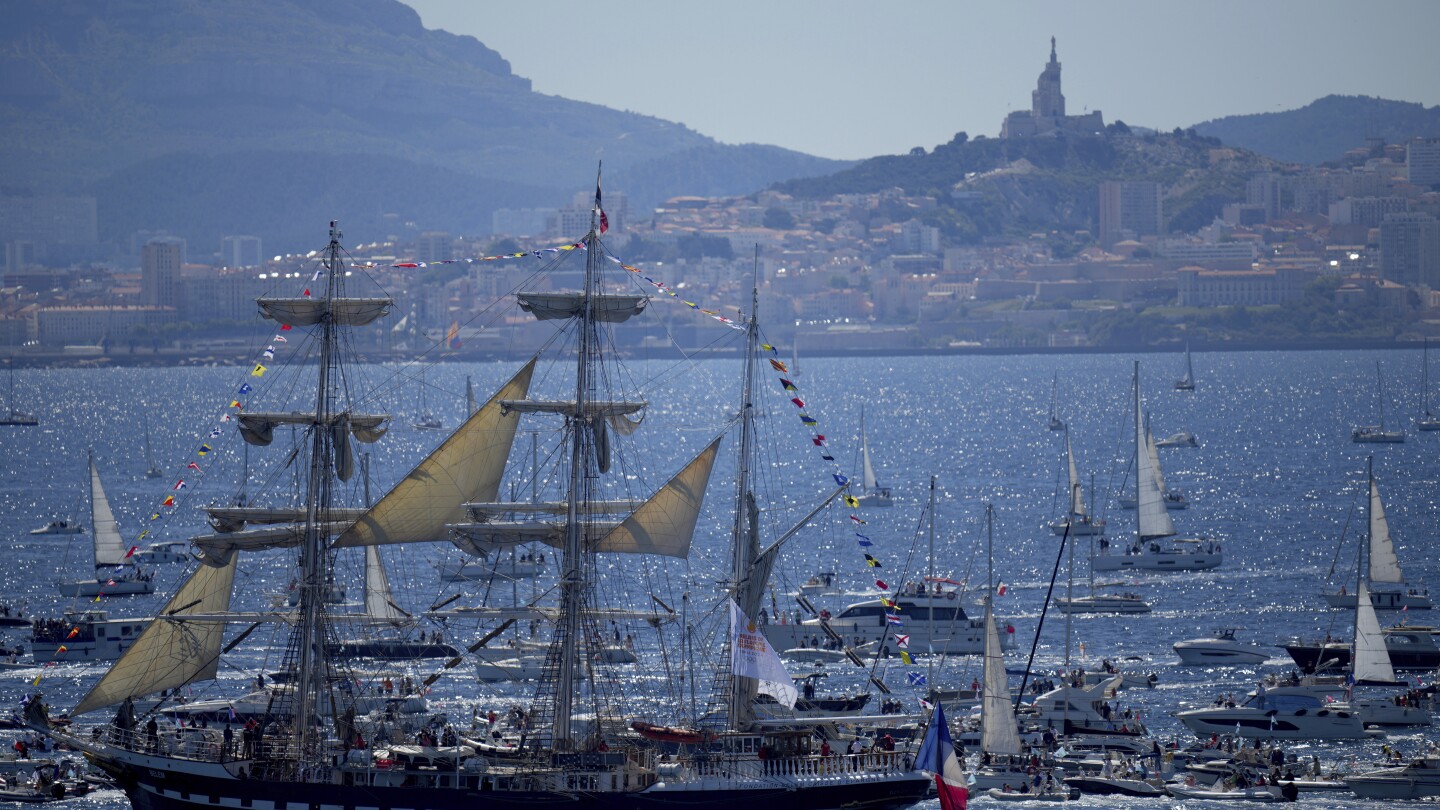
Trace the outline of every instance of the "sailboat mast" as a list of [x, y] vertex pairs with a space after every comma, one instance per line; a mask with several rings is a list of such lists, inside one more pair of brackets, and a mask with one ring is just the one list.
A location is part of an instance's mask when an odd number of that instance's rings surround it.
[[597, 199], [592, 207], [590, 228], [585, 238], [586, 252], [582, 307], [579, 324], [576, 370], [575, 408], [570, 427], [571, 445], [564, 549], [560, 581], [560, 613], [557, 625], [559, 659], [555, 695], [552, 745], [558, 751], [573, 751], [572, 719], [576, 674], [576, 666], [584, 591], [583, 549], [585, 530], [581, 517], [580, 500], [589, 494], [581, 491], [590, 477], [589, 465], [594, 428], [589, 407], [592, 355], [598, 343], [594, 313], [600, 247], [597, 232], [600, 178], [597, 170]]
[[[752, 300], [749, 320], [747, 325], [741, 400], [739, 412], [740, 436], [738, 447], [735, 513], [732, 529], [732, 550], [731, 595], [737, 602], [741, 602], [746, 578], [753, 575], [756, 560], [759, 555], [758, 526], [749, 483], [751, 452], [754, 441], [753, 422], [753, 398], [756, 349], [758, 345], [758, 288], [752, 286]], [[732, 728], [743, 730], [750, 726], [757, 687], [755, 679], [731, 674], [728, 711]]]
[[[935, 521], [936, 499], [936, 478], [933, 474], [930, 479], [930, 487], [928, 513], [928, 552], [927, 563], [928, 577], [932, 584], [931, 588], [938, 587], [934, 580], [935, 574], [934, 562], [935, 558]], [[933, 650], [934, 620], [927, 622], [927, 651]]]
[[[319, 714], [319, 693], [326, 686], [328, 665], [322, 654], [325, 646], [324, 600], [328, 579], [328, 560], [327, 539], [323, 530], [331, 497], [329, 469], [332, 465], [331, 405], [330, 392], [332, 365], [336, 360], [336, 325], [333, 318], [321, 318], [320, 354], [317, 372], [317, 388], [312, 429], [312, 448], [306, 499], [307, 508], [302, 546], [297, 635], [298, 670], [294, 722], [301, 756], [319, 756], [322, 736]], [[336, 221], [331, 221], [324, 265], [326, 272], [325, 300], [331, 303], [338, 298], [337, 286], [341, 277], [341, 232]]]

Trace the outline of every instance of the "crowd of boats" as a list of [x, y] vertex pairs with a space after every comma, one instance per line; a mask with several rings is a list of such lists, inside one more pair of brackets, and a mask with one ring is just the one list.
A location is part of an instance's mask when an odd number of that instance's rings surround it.
[[[844, 480], [781, 526], [759, 503], [756, 389], [761, 364], [789, 373], [761, 336], [756, 297], [741, 322], [722, 319], [745, 339], [744, 373], [730, 433], [736, 437], [728, 569], [714, 596], [728, 617], [714, 661], [697, 654], [691, 600], [647, 590], [644, 606], [602, 602], [603, 557], [687, 558], [721, 439], [708, 440], [659, 487], [635, 494], [622, 455], [649, 405], [611, 365], [604, 329], [642, 314], [651, 299], [601, 278], [620, 264], [604, 253], [598, 188], [591, 233], [545, 261], [583, 260], [580, 291], [551, 290], [543, 273], [515, 294], [521, 311], [557, 324], [573, 348], [541, 374], [532, 358], [377, 500], [369, 496], [369, 471], [354, 448], [381, 440], [387, 417], [363, 412], [349, 372], [345, 331], [370, 325], [394, 306], [386, 295], [355, 295], [337, 224], [304, 295], [261, 298], [259, 308], [309, 359], [292, 369], [315, 376], [299, 401], [237, 413], [240, 439], [263, 449], [280, 425], [304, 435], [284, 461], [299, 497], [270, 507], [248, 500], [207, 506], [212, 533], [128, 549], [108, 502], [96, 460], [89, 459], [89, 537], [97, 575], [56, 584], [62, 595], [109, 598], [153, 593], [160, 565], [184, 566], [186, 576], [154, 617], [115, 618], [88, 602], [58, 617], [27, 617], [33, 666], [58, 659], [116, 662], [64, 716], [36, 693], [13, 722], [84, 756], [144, 810], [193, 810], [201, 804], [275, 810], [280, 806], [469, 808], [478, 797], [507, 808], [579, 802], [606, 807], [729, 810], [738, 802], [790, 810], [907, 807], [937, 792], [946, 810], [957, 787], [946, 762], [963, 761], [965, 792], [997, 801], [1059, 801], [1090, 793], [1269, 802], [1340, 790], [1378, 799], [1440, 795], [1440, 756], [1433, 747], [1347, 773], [1284, 746], [1297, 741], [1371, 739], [1391, 728], [1429, 725], [1435, 690], [1398, 680], [1395, 672], [1440, 667], [1435, 632], [1415, 625], [1381, 628], [1376, 611], [1428, 609], [1427, 592], [1403, 581], [1374, 474], [1368, 476], [1367, 533], [1353, 589], [1327, 595], [1331, 607], [1354, 610], [1351, 639], [1289, 644], [1295, 672], [1175, 713], [1194, 740], [1159, 739], [1123, 692], [1155, 687], [1159, 676], [1107, 661], [1090, 671], [1066, 658], [1057, 672], [1024, 667], [1015, 690], [1006, 663], [1023, 633], [995, 611], [993, 577], [980, 589], [934, 569], [935, 485], [930, 486], [930, 569], [848, 601], [833, 570], [812, 575], [782, 609], [770, 591], [782, 546], [832, 503], [857, 509], [892, 506], [861, 429], [861, 481]], [[1199, 446], [1188, 432], [1155, 441], [1144, 410], [1137, 362], [1126, 423], [1134, 435], [1128, 501], [1135, 514], [1134, 535], [1123, 540], [1087, 500], [1067, 427], [1052, 407], [1049, 427], [1065, 432], [1065, 513], [1049, 526], [1058, 538], [1056, 569], [1087, 542], [1088, 592], [1053, 599], [1061, 615], [1143, 613], [1151, 609], [1135, 585], [1116, 591], [1095, 582], [1096, 574], [1191, 572], [1224, 566], [1226, 553], [1216, 539], [1179, 537], [1171, 515], [1191, 502], [1165, 482], [1157, 448]], [[382, 547], [448, 541], [468, 556], [437, 571], [442, 582], [512, 582], [508, 600], [453, 606], [459, 595], [417, 613], [403, 609], [389, 583]], [[468, 726], [443, 715], [428, 700], [430, 685], [468, 662], [478, 683], [524, 683], [530, 697], [492, 708], [474, 702]], [[500, 497], [521, 416], [561, 422], [550, 471], [529, 471], [530, 500]], [[279, 549], [293, 555], [292, 587], [264, 611], [232, 607], [238, 560]], [[979, 672], [966, 689], [909, 675], [926, 697], [913, 705], [891, 694], [886, 664], [923, 649], [927, 663], [949, 656], [979, 656]], [[219, 663], [263, 624], [283, 627], [283, 641], [242, 693], [194, 698], [197, 683], [233, 687]], [[1174, 642], [1182, 666], [1252, 667], [1271, 660], [1270, 650], [1222, 627], [1211, 636]], [[637, 631], [681, 637], [651, 662], [675, 697], [665, 717], [624, 695], [641, 652]], [[334, 560], [348, 549], [364, 554], [363, 598], [347, 604]], [[859, 675], [864, 690], [822, 696], [820, 685], [834, 666]], [[405, 666], [426, 658], [443, 664], [424, 679]], [[478, 627], [473, 643], [446, 643], [453, 640], [462, 621]], [[1179, 392], [1197, 385], [1188, 350]], [[80, 533], [69, 520], [42, 526], [41, 533]], [[441, 422], [426, 411], [418, 425], [441, 435]], [[514, 582], [547, 582], [523, 598]], [[791, 676], [782, 660], [816, 667]], [[294, 384], [269, 393], [296, 396]]]

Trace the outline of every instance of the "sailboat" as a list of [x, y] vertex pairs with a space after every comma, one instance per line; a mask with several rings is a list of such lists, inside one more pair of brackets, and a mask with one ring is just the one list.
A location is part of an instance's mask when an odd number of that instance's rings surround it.
[[1174, 384], [1175, 390], [1186, 391], [1194, 391], [1195, 389], [1193, 366], [1189, 344], [1187, 341], [1185, 352], [1185, 366], [1183, 375]]
[[420, 416], [416, 422], [412, 423], [413, 427], [424, 430], [434, 430], [443, 429], [444, 423], [427, 407], [426, 385], [424, 371], [422, 367], [418, 386], [419, 410]]
[[1158, 571], [1193, 571], [1218, 567], [1223, 561], [1223, 551], [1218, 543], [1205, 540], [1183, 540], [1171, 542], [1181, 545], [1165, 546], [1161, 543], [1176, 534], [1165, 500], [1157, 458], [1141, 406], [1139, 364], [1137, 360], [1134, 365], [1133, 384], [1135, 445], [1134, 460], [1137, 501], [1136, 540], [1121, 554], [1107, 552], [1092, 557], [1092, 570], [1097, 571], [1141, 570]]
[[146, 419], [144, 425], [144, 446], [147, 468], [144, 475], [148, 479], [160, 478], [163, 474], [163, 472], [156, 463], [152, 452], [150, 436], [148, 426], [148, 419]]
[[1428, 337], [1423, 344], [1420, 395], [1421, 408], [1416, 423], [1417, 429], [1421, 431], [1431, 431], [1440, 430], [1440, 416], [1435, 415], [1431, 410], [1431, 400], [1428, 388]]
[[7, 407], [3, 418], [0, 418], [0, 426], [39, 426], [38, 418], [32, 414], [16, 409], [14, 401], [14, 366], [7, 363], [9, 367], [8, 379]]
[[1065, 444], [1068, 478], [1068, 511], [1066, 516], [1050, 524], [1051, 532], [1058, 536], [1064, 535], [1068, 532], [1070, 536], [1082, 536], [1103, 535], [1106, 528], [1106, 521], [1102, 518], [1092, 517], [1087, 509], [1069, 434], [1068, 428], [1065, 432]]
[[868, 439], [865, 429], [863, 406], [860, 413], [860, 448], [862, 464], [862, 492], [858, 499], [861, 507], [893, 507], [893, 502], [890, 488], [879, 484], [873, 465], [871, 456], [868, 446]]
[[1058, 371], [1052, 378], [1052, 393], [1050, 405], [1050, 412], [1048, 422], [1048, 428], [1053, 431], [1066, 429], [1066, 423], [1058, 417]]
[[[683, 729], [695, 744], [665, 755], [644, 735], [657, 729], [620, 704], [624, 693], [590, 657], [596, 623], [612, 617], [653, 618], [652, 614], [598, 605], [599, 554], [687, 556], [720, 440], [714, 439], [638, 507], [612, 496], [628, 480], [611, 439], [640, 426], [629, 418], [649, 403], [623, 394], [607, 396], [610, 326], [640, 314], [649, 301], [642, 295], [602, 292], [601, 271], [610, 269], [594, 215], [578, 250], [586, 265], [580, 292], [520, 292], [519, 306], [539, 319], [560, 321], [575, 343], [573, 398], [536, 398], [528, 391], [537, 360], [530, 360], [469, 418], [375, 504], [354, 514], [335, 501], [351, 471], [350, 441], [377, 439], [382, 418], [353, 413], [329, 375], [339, 372], [340, 331], [372, 322], [391, 308], [390, 298], [347, 298], [338, 227], [333, 224], [322, 270], [326, 293], [313, 299], [261, 299], [262, 313], [285, 324], [307, 328], [320, 350], [313, 411], [269, 414], [308, 428], [311, 450], [303, 504], [283, 529], [221, 532], [194, 540], [207, 559], [130, 650], [74, 709], [75, 715], [215, 675], [219, 664], [224, 614], [239, 554], [259, 548], [290, 547], [300, 552], [301, 592], [285, 657], [287, 689], [274, 691], [250, 746], [230, 757], [215, 741], [174, 748], [148, 739], [125, 717], [99, 736], [51, 731], [112, 774], [134, 805], [151, 810], [193, 810], [194, 796], [214, 805], [257, 808], [284, 803], [351, 809], [380, 807], [466, 810], [482, 803], [507, 808], [568, 807], [730, 810], [735, 806], [813, 810], [851, 805], [879, 810], [907, 807], [923, 799], [931, 781], [901, 754], [822, 758], [811, 729], [756, 725], [752, 711], [760, 680], [724, 665], [716, 672], [722, 710], [712, 730]], [[329, 656], [325, 647], [337, 624], [322, 598], [335, 549], [448, 540], [487, 553], [537, 541], [559, 549], [558, 605], [520, 615], [546, 618], [551, 640], [523, 739], [503, 758], [478, 758], [479, 745], [351, 747], [357, 720], [345, 691], [330, 688], [346, 663]], [[758, 327], [753, 304], [748, 327], [732, 563], [727, 594], [743, 617], [755, 615], [781, 544], [845, 491], [838, 488], [788, 533], [760, 550], [759, 508], [747, 473]], [[521, 414], [564, 420], [563, 499], [557, 502], [507, 503], [497, 500], [505, 466]]]
[[[96, 579], [64, 581], [57, 584], [60, 594], [69, 597], [117, 596], [153, 593], [153, 574], [144, 571], [134, 564], [117, 524], [104, 489], [92, 454], [89, 458], [91, 523]], [[101, 579], [100, 572], [110, 572], [109, 576]]]
[[[1372, 473], [1368, 478], [1368, 525], [1366, 545], [1368, 562], [1366, 571], [1370, 601], [1374, 609], [1382, 610], [1427, 610], [1433, 607], [1427, 591], [1411, 587], [1407, 584], [1395, 550], [1378, 484]], [[1328, 605], [1333, 608], [1353, 609], [1358, 603], [1357, 595], [1342, 588], [1337, 592], [1324, 593]]]
[[1376, 364], [1377, 382], [1377, 395], [1380, 419], [1378, 425], [1360, 426], [1353, 428], [1351, 437], [1353, 442], [1360, 443], [1403, 443], [1407, 437], [1403, 430], [1387, 430], [1385, 423], [1386, 400], [1381, 369], [1378, 360]]
[[[1182, 491], [1169, 488], [1159, 461], [1158, 449], [1161, 443], [1155, 440], [1150, 428], [1149, 414], [1147, 412], [1144, 425], [1144, 444], [1151, 468], [1154, 474], [1162, 502], [1167, 510], [1181, 510], [1189, 508], [1189, 501]], [[1128, 495], [1123, 492], [1119, 497], [1121, 509], [1135, 509], [1137, 504], [1137, 496]]]

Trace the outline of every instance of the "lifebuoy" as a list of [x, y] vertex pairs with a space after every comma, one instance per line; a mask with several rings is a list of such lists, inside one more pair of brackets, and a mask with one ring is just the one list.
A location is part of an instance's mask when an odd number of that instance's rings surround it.
[[955, 591], [951, 591], [946, 594], [947, 598], [948, 599], [952, 600], [956, 599], [956, 595]]

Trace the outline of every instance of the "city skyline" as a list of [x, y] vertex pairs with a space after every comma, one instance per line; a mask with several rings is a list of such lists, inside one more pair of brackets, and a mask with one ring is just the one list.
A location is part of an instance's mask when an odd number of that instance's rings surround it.
[[1432, 106], [1440, 104], [1439, 57], [1427, 40], [1440, 21], [1440, 6], [1420, 0], [1394, 0], [1366, 8], [1371, 25], [1355, 25], [1355, 4], [1332, 0], [1255, 4], [1229, 0], [1188, 7], [1120, 0], [1089, 3], [965, 4], [925, 1], [884, 8], [852, 1], [763, 4], [742, 0], [717, 8], [641, 0], [615, 0], [602, 8], [571, 2], [477, 6], [462, 0], [407, 0], [426, 26], [475, 37], [507, 58], [516, 74], [532, 80], [535, 91], [680, 122], [723, 143], [764, 143], [830, 158], [859, 159], [945, 143], [957, 132], [995, 137], [1006, 114], [1029, 107], [1030, 93], [1054, 35], [1065, 72], [1069, 113], [1104, 110], [1107, 119], [1166, 130], [1227, 116], [1295, 109], [1326, 95], [1368, 95]]

